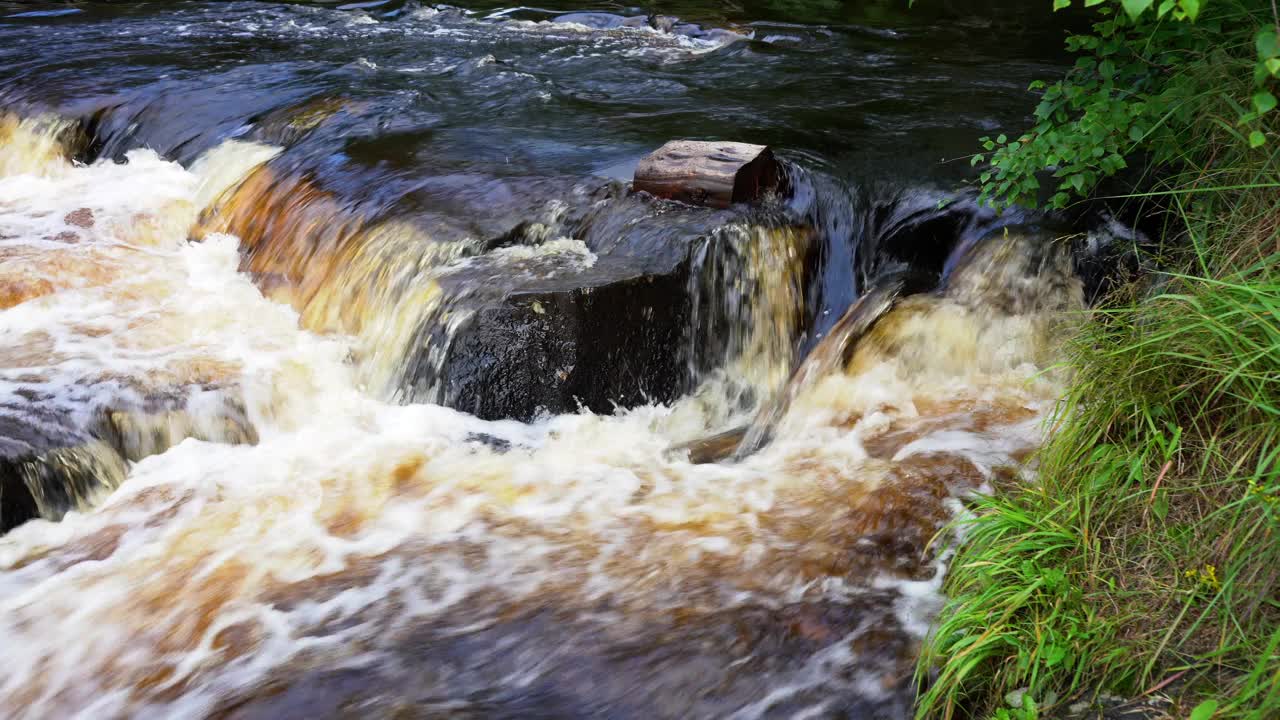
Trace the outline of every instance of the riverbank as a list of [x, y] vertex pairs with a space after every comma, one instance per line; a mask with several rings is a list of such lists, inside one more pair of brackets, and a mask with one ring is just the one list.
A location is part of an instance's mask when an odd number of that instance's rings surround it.
[[1194, 80], [1199, 104], [1181, 134], [1186, 141], [1159, 170], [1167, 178], [1128, 201], [1157, 204], [1168, 219], [1163, 243], [1141, 257], [1148, 271], [1091, 310], [1084, 331], [1069, 344], [1067, 365], [1075, 378], [1052, 420], [1035, 477], [1009, 483], [976, 503], [944, 589], [950, 599], [921, 658], [919, 677], [925, 685], [917, 716], [955, 718], [1114, 717], [1117, 695], [1137, 717], [1258, 719], [1280, 717], [1280, 306], [1280, 165], [1277, 161], [1274, 114], [1252, 117], [1265, 142], [1246, 141], [1221, 102], [1235, 92], [1266, 92], [1232, 85], [1242, 63], [1205, 54]]
[[1022, 719], [1008, 701], [1026, 698], [1046, 709], [1061, 710], [1104, 693], [1140, 699], [1175, 689], [1170, 717], [1186, 717], [1201, 700], [1216, 700], [1221, 717], [1268, 718], [1280, 710], [1280, 608], [1276, 602], [1280, 505], [1276, 492], [1280, 349], [1280, 278], [1275, 261], [1243, 262], [1246, 248], [1230, 247], [1241, 235], [1274, 242], [1274, 223], [1267, 234], [1265, 212], [1276, 213], [1275, 200], [1251, 193], [1234, 199], [1230, 206], [1188, 217], [1190, 233], [1207, 241], [1195, 259], [1216, 272], [1169, 273], [1109, 308], [1095, 311], [1087, 330], [1072, 345], [1069, 363], [1077, 377], [1060, 408], [1035, 482], [1011, 484], [981, 501], [946, 585], [951, 599], [923, 662], [942, 666], [936, 682], [923, 698], [921, 716], [962, 716], [961, 708], [980, 716], [1005, 710]]

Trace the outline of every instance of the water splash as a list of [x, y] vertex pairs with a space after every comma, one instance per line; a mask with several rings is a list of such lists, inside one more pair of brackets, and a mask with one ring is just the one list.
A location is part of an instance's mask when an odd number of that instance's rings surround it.
[[[222, 236], [198, 247], [185, 240], [201, 203], [274, 154], [274, 149], [234, 141], [209, 153], [188, 172], [145, 151], [133, 151], [126, 165], [73, 166], [64, 143], [69, 124], [46, 120], [35, 123], [6, 119], [2, 122], [19, 129], [0, 146], [7, 160], [0, 184], [0, 337], [4, 337], [0, 375], [0, 421], [5, 425], [5, 529], [34, 515], [56, 519], [69, 509], [88, 509], [125, 478], [126, 463], [162, 451], [189, 436], [224, 442], [254, 442], [258, 433], [239, 396], [242, 373], [255, 371], [239, 350], [243, 332], [235, 329], [234, 301], [216, 296], [232, 288], [210, 285], [206, 276], [236, 262], [236, 241]], [[242, 283], [232, 287], [241, 294], [255, 292]]]
[[857, 300], [799, 366], [774, 398], [764, 403], [747, 429], [733, 455], [738, 460], [757, 452], [767, 441], [774, 428], [800, 394], [810, 389], [814, 383], [842, 369], [845, 359], [860, 338], [871, 329], [876, 321], [891, 309], [902, 289], [902, 279], [890, 276]]

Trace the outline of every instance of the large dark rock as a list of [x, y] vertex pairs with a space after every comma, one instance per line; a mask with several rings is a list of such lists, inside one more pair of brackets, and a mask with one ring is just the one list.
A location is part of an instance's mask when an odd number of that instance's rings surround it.
[[529, 420], [541, 412], [571, 412], [583, 407], [600, 414], [651, 402], [669, 402], [687, 389], [690, 379], [684, 346], [689, 322], [688, 262], [663, 273], [629, 272], [626, 266], [565, 275], [525, 284], [499, 297], [472, 298], [473, 308], [447, 348], [440, 379], [443, 403], [486, 419], [509, 418]]
[[446, 307], [429, 319], [410, 353], [401, 385], [406, 399], [437, 402], [489, 419], [531, 419], [541, 414], [575, 412], [583, 408], [600, 413], [655, 402], [669, 402], [691, 389], [701, 370], [717, 365], [729, 351], [724, 325], [744, 326], [752, 307], [740, 293], [746, 274], [731, 265], [750, 261], [751, 228], [784, 225], [787, 218], [764, 211], [712, 211], [604, 191], [551, 226], [525, 222], [483, 246], [484, 251], [438, 277]]
[[878, 278], [905, 272], [909, 291], [920, 292], [931, 290], [948, 275], [952, 268], [949, 263], [982, 238], [1003, 228], [1028, 222], [1028, 213], [1016, 208], [999, 213], [977, 202], [976, 193], [947, 194], [921, 189], [907, 189], [874, 197], [867, 195], [858, 200], [862, 207], [863, 237], [855, 251], [860, 288], [871, 288]]

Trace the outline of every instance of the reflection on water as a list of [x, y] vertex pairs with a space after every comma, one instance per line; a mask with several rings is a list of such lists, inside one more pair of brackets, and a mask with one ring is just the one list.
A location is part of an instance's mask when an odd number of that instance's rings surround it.
[[[1083, 306], [1068, 252], [1043, 232], [924, 189], [878, 188], [840, 164], [857, 143], [911, 136], [926, 146], [900, 173], [936, 149], [902, 91], [918, 57], [872, 26], [739, 24], [727, 29], [581, 15], [559, 23], [537, 10], [473, 13], [396, 2], [358, 12], [296, 5], [187, 3], [161, 9], [125, 6], [0, 25], [21, 59], [0, 84], [0, 418], [0, 634], [11, 668], [0, 680], [0, 705], [20, 717], [64, 716], [754, 717], [909, 717], [915, 650], [937, 607], [946, 557], [935, 539], [969, 494], [1023, 467], [1064, 379], [1051, 370], [1069, 311]], [[720, 211], [656, 201], [594, 172], [635, 158], [664, 134], [721, 135], [727, 117], [745, 140], [771, 139], [787, 154], [795, 195]], [[769, 422], [736, 461], [694, 463], [682, 445], [760, 417]], [[901, 118], [904, 127], [837, 139], [844, 126], [805, 119], [844, 111], [861, 91], [886, 104], [858, 116], [866, 131], [879, 111]], [[852, 62], [867, 62], [864, 89], [802, 105]], [[724, 87], [745, 65], [763, 68], [742, 97]], [[1002, 80], [965, 86], [1015, 107]], [[867, 287], [876, 311], [840, 317]], [[101, 60], [78, 67], [67, 47], [99, 49]], [[990, 110], [968, 100], [957, 127]], [[21, 56], [41, 31], [48, 53]], [[925, 21], [900, 32], [915, 38], [932, 32]]]

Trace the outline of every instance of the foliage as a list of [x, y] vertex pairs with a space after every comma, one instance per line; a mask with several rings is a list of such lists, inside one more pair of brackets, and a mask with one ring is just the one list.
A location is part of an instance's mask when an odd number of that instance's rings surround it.
[[[1280, 255], [1216, 278], [1181, 274], [1170, 276], [1164, 290], [1100, 312], [1072, 344], [1071, 363], [1078, 375], [1057, 417], [1056, 434], [1042, 455], [1039, 480], [980, 499], [948, 581], [949, 603], [922, 660], [921, 673], [941, 667], [921, 699], [919, 716], [1029, 717], [1026, 698], [1041, 698], [1045, 706], [1077, 701], [1087, 691], [1103, 690], [1134, 696], [1187, 669], [1191, 692], [1215, 696], [1196, 715], [1263, 719], [1280, 716], [1280, 426]], [[1015, 688], [1027, 688], [1019, 706], [1009, 708], [1004, 696]], [[1280, 210], [1274, 198], [1251, 222]], [[1205, 257], [1194, 262], [1207, 268], [1215, 263]]]
[[1080, 58], [1061, 81], [1032, 85], [1043, 91], [1031, 129], [1015, 138], [984, 139], [983, 195], [995, 205], [1037, 202], [1061, 209], [1125, 167], [1145, 171], [1135, 198], [1159, 200], [1172, 215], [1161, 250], [1145, 263], [1165, 270], [1119, 292], [1089, 316], [1068, 348], [1075, 379], [1055, 416], [1036, 479], [978, 500], [947, 579], [948, 603], [921, 657], [919, 716], [1029, 720], [1104, 691], [1136, 699], [1166, 692], [1176, 699], [1175, 717], [1260, 719], [1280, 717], [1280, 301], [1280, 150], [1275, 94], [1280, 67], [1280, 12], [1271, 0], [1074, 0], [1096, 16], [1091, 33], [1067, 38]]
[[[1054, 420], [1054, 434], [1041, 454], [1038, 479], [980, 499], [946, 584], [951, 599], [921, 660], [921, 678], [939, 668], [920, 700], [919, 716], [1027, 718], [1026, 698], [1034, 696], [1045, 711], [1100, 690], [1134, 697], [1177, 677], [1187, 700], [1176, 717], [1261, 719], [1280, 717], [1280, 375], [1280, 179], [1280, 169], [1269, 159], [1233, 184], [1252, 189], [1225, 191], [1214, 185], [1221, 177], [1197, 167], [1192, 175], [1175, 179], [1173, 200], [1192, 245], [1186, 256], [1163, 259], [1189, 271], [1162, 275], [1157, 290], [1132, 287], [1093, 315], [1070, 345], [1069, 362], [1076, 376]], [[1019, 704], [1009, 705], [1007, 693], [1026, 687]]]
[[[1080, 55], [1072, 69], [1059, 82], [1034, 82], [1031, 89], [1043, 91], [1031, 129], [1013, 138], [1005, 134], [981, 139], [986, 152], [973, 156], [973, 165], [986, 163], [980, 176], [984, 199], [994, 205], [1035, 204], [1042, 197], [1050, 207], [1061, 208], [1093, 190], [1100, 181], [1139, 161], [1162, 167], [1185, 163], [1188, 143], [1197, 139], [1191, 132], [1207, 115], [1239, 144], [1261, 151], [1277, 134], [1277, 80], [1280, 76], [1280, 14], [1271, 0], [1075, 0], [1096, 14], [1091, 33], [1068, 36], [1067, 47]], [[1071, 7], [1073, 0], [1053, 0], [1054, 9]]]

